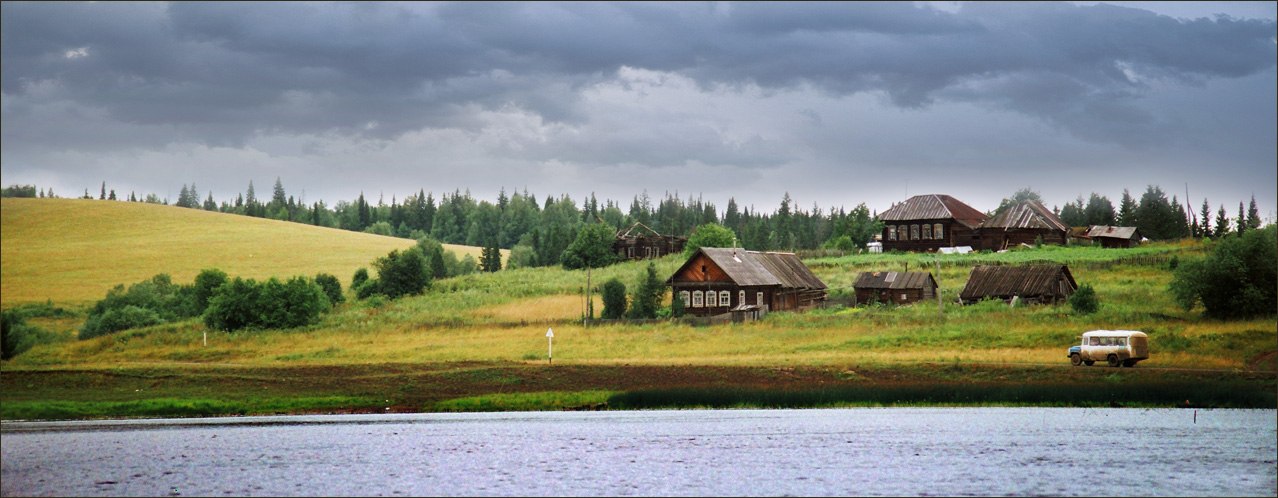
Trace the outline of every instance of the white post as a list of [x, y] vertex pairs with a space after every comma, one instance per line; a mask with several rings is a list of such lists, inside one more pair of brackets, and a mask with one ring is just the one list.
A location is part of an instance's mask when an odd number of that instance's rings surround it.
[[553, 338], [554, 336], [552, 328], [548, 328], [546, 335], [548, 342], [548, 363], [553, 365]]
[[204, 331], [203, 332], [203, 346], [207, 347], [207, 330], [206, 330]]

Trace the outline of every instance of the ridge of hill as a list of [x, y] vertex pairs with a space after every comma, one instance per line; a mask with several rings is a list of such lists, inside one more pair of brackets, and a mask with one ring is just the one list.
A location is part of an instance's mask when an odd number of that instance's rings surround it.
[[[4, 198], [0, 205], [0, 307], [51, 300], [59, 304], [80, 304], [102, 299], [114, 285], [136, 283], [160, 273], [168, 273], [176, 283], [189, 283], [202, 269], [217, 268], [233, 276], [259, 279], [330, 273], [346, 284], [357, 268], [371, 268], [372, 261], [396, 249], [406, 249], [416, 243], [412, 240], [290, 222], [154, 204], [100, 200]], [[479, 259], [481, 248], [446, 244], [444, 249]]]

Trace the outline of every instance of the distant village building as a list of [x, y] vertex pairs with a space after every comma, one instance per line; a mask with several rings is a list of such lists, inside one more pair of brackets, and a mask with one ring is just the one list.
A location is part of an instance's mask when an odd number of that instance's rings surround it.
[[914, 196], [879, 214], [879, 219], [885, 224], [881, 237], [884, 251], [934, 252], [943, 247], [968, 246], [979, 246], [980, 239], [979, 228], [988, 217], [983, 213], [948, 195], [936, 194]]
[[1061, 221], [1058, 216], [1037, 201], [1027, 200], [1008, 207], [982, 223], [979, 229], [982, 249], [998, 251], [1023, 244], [1034, 245], [1040, 241], [1045, 244], [1066, 245], [1070, 227]]
[[615, 253], [621, 258], [635, 260], [639, 259], [658, 258], [670, 254], [683, 252], [688, 238], [671, 235], [663, 235], [640, 222], [636, 222], [627, 229], [618, 232], [612, 248]]
[[857, 304], [865, 304], [874, 302], [883, 303], [891, 303], [901, 305], [935, 299], [938, 286], [932, 274], [928, 272], [861, 272], [853, 286]]
[[801, 310], [811, 308], [827, 298], [827, 286], [793, 253], [747, 251], [743, 249], [701, 247], [666, 281], [672, 288], [673, 298], [682, 300], [686, 314], [697, 316], [714, 316], [735, 312]]
[[1076, 291], [1078, 286], [1067, 266], [1060, 264], [1042, 264], [1038, 265], [1008, 266], [980, 265], [972, 269], [966, 284], [960, 293], [961, 303], [970, 304], [988, 298], [995, 298], [1010, 302], [1015, 298], [1024, 303], [1057, 303], [1065, 300]]
[[1102, 247], [1107, 248], [1128, 248], [1137, 246], [1143, 238], [1136, 227], [1094, 226], [1087, 233], [1088, 238], [1095, 242], [1099, 242]]

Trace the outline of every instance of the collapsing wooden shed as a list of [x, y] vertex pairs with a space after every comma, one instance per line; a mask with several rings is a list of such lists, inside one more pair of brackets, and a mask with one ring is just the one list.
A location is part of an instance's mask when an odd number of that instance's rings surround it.
[[612, 248], [615, 253], [622, 259], [636, 259], [659, 258], [669, 254], [682, 252], [687, 242], [687, 238], [671, 235], [663, 235], [644, 224], [640, 222], [636, 222], [627, 229], [618, 232]]
[[1065, 224], [1050, 210], [1037, 201], [1029, 200], [1008, 207], [982, 223], [979, 231], [983, 249], [999, 251], [1022, 244], [1031, 245], [1038, 243], [1066, 245], [1070, 228]]
[[993, 298], [1010, 301], [1015, 298], [1028, 303], [1056, 303], [1068, 299], [1078, 287], [1071, 273], [1066, 265], [1056, 264], [1041, 264], [1018, 266], [999, 266], [981, 265], [973, 268], [966, 284], [960, 294], [960, 299], [963, 304], [969, 304], [988, 298]]
[[879, 303], [891, 303], [900, 305], [934, 299], [938, 286], [932, 274], [928, 272], [861, 272], [853, 285], [855, 292], [856, 304]]

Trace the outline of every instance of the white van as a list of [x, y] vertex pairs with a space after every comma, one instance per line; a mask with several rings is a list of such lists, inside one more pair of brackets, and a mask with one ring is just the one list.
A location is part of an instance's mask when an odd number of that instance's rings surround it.
[[1148, 338], [1146, 334], [1138, 331], [1116, 330], [1096, 330], [1082, 333], [1081, 344], [1070, 348], [1068, 355], [1072, 364], [1076, 366], [1083, 364], [1090, 366], [1097, 361], [1106, 361], [1110, 367], [1132, 367], [1138, 362], [1149, 358]]

